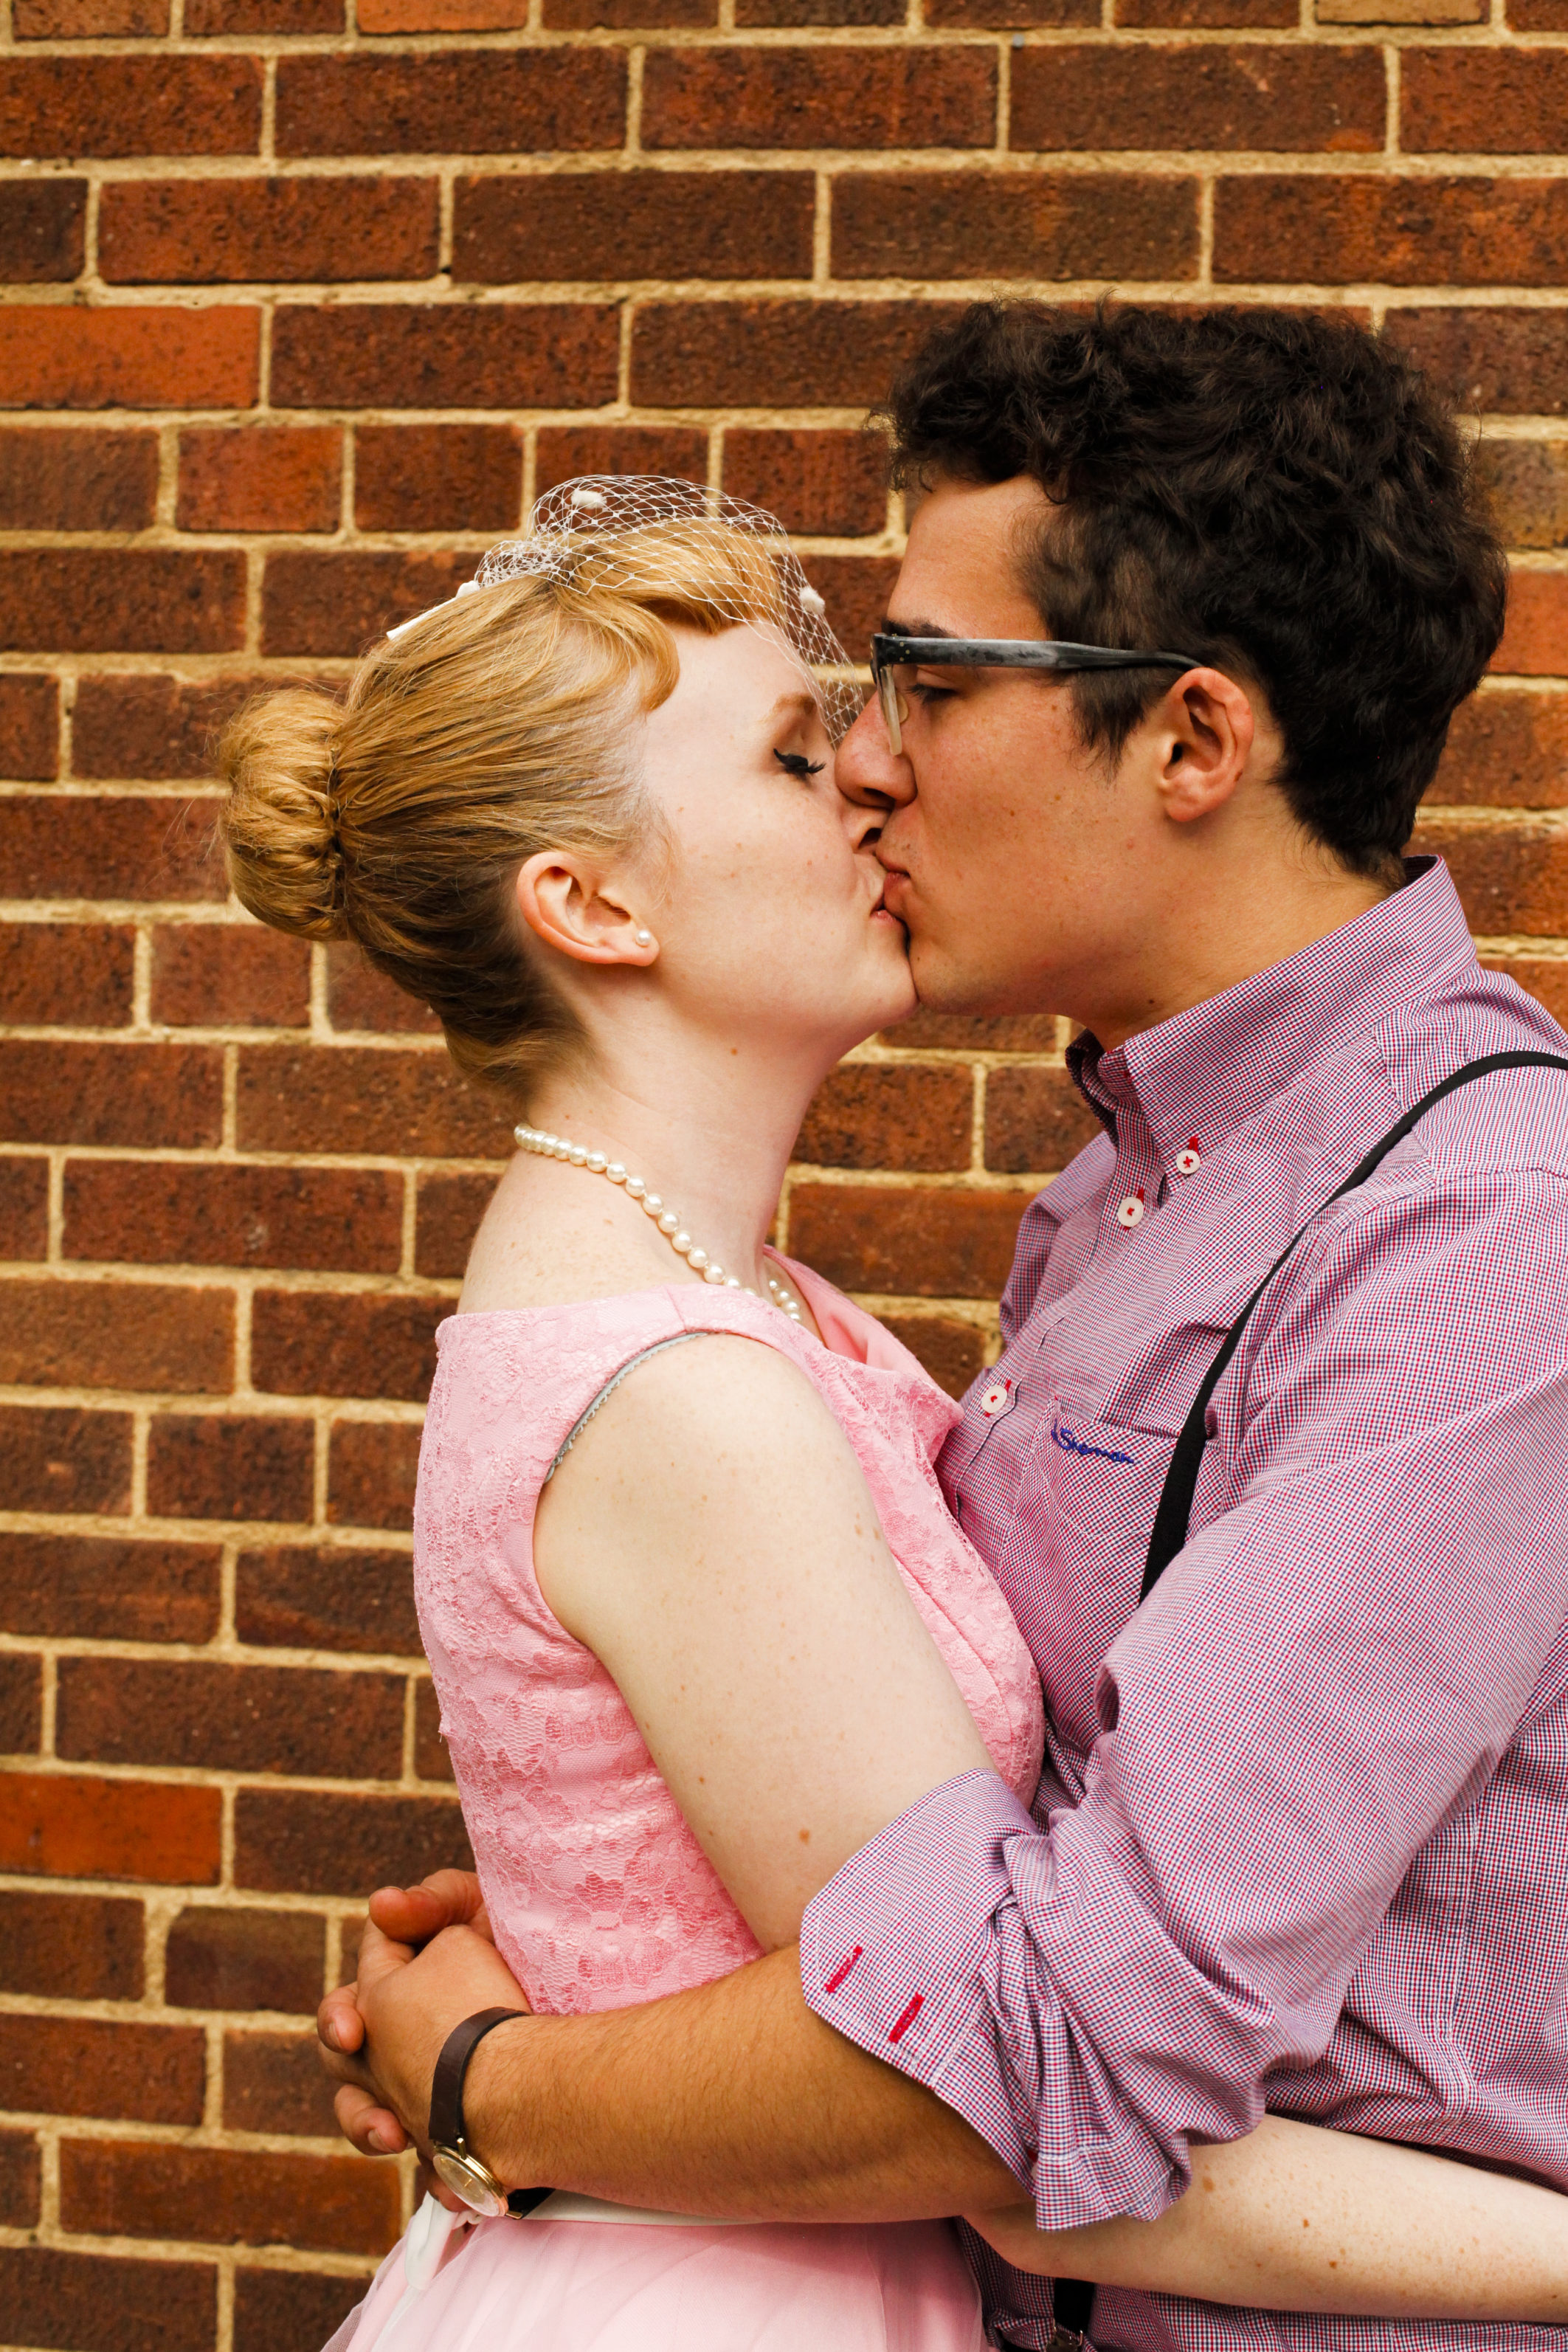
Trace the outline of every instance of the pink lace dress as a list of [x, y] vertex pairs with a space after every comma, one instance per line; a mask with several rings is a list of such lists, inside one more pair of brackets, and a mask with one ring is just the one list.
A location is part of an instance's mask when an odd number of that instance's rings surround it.
[[[684, 1285], [551, 1308], [457, 1316], [441, 1325], [415, 1508], [415, 1579], [421, 1626], [497, 1946], [538, 2011], [579, 2013], [626, 2005], [699, 1985], [758, 1956], [758, 1945], [677, 1809], [614, 1683], [549, 1611], [533, 1573], [530, 1534], [540, 1487], [580, 1419], [632, 1358], [694, 1332], [737, 1333], [780, 1349], [813, 1381], [854, 1447], [910, 1594], [964, 1696], [998, 1771], [1026, 1801], [1040, 1769], [1042, 1706], [1034, 1664], [996, 1585], [946, 1510], [932, 1463], [958, 1411], [893, 1336], [808, 1270], [786, 1262], [828, 1345], [747, 1293]], [[982, 2352], [978, 2297], [949, 2223], [815, 2226], [695, 2223], [557, 2197], [526, 2220], [486, 2220], [450, 2232], [439, 2210], [425, 2209], [329, 2352]]]

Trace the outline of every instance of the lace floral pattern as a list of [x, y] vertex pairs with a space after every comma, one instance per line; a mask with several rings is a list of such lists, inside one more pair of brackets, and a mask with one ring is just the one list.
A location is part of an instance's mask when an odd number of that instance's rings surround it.
[[789, 1266], [832, 1346], [746, 1294], [685, 1285], [546, 1309], [453, 1317], [441, 1326], [415, 1503], [415, 1582], [421, 1625], [497, 1944], [538, 2010], [560, 2013], [617, 2007], [703, 1983], [757, 1956], [759, 1948], [678, 1811], [610, 1675], [549, 1612], [533, 1573], [530, 1533], [540, 1487], [559, 1444], [603, 1384], [637, 1351], [685, 1329], [738, 1334], [778, 1347], [811, 1380], [852, 1441], [910, 1593], [963, 1694], [1000, 1775], [1027, 1801], [1040, 1772], [1043, 1724], [1037, 1671], [998, 1588], [947, 1513], [932, 1465], [958, 1410], [891, 1335], [804, 1269]]

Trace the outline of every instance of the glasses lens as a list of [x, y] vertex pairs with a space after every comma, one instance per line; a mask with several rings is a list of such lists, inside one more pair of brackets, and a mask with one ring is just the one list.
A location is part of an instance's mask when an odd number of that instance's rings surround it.
[[879, 666], [876, 676], [877, 689], [892, 751], [896, 755], [902, 752], [901, 721], [905, 709], [899, 691], [899, 670], [894, 665]]

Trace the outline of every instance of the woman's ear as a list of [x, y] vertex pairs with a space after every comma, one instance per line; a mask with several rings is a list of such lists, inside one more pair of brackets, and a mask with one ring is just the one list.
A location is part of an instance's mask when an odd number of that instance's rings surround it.
[[1251, 698], [1239, 681], [1216, 669], [1201, 667], [1184, 673], [1152, 716], [1163, 755], [1156, 785], [1167, 818], [1183, 824], [1210, 814], [1230, 799], [1247, 769], [1258, 729]]
[[517, 901], [524, 921], [542, 942], [558, 952], [586, 963], [650, 965], [658, 955], [658, 944], [630, 906], [618, 877], [603, 871], [591, 856], [564, 848], [538, 853], [520, 866], [516, 884]]

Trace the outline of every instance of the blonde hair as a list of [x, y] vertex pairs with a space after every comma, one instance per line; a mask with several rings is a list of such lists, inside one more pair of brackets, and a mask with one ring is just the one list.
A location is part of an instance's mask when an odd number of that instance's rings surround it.
[[522, 576], [467, 593], [366, 656], [341, 701], [320, 689], [285, 689], [250, 702], [227, 727], [219, 752], [229, 795], [219, 824], [231, 885], [243, 905], [273, 929], [313, 939], [355, 939], [373, 965], [436, 1013], [453, 1061], [465, 1075], [523, 1104], [531, 1082], [581, 1047], [581, 1031], [568, 1003], [522, 947], [512, 887], [523, 861], [549, 847], [612, 855], [657, 838], [657, 821], [638, 782], [632, 753], [636, 720], [669, 698], [680, 674], [672, 622], [714, 635], [745, 618], [773, 630], [783, 624], [782, 585], [765, 549], [717, 522], [685, 532], [678, 551], [650, 530], [645, 551], [619, 537], [612, 588], [591, 548], [561, 576]]

